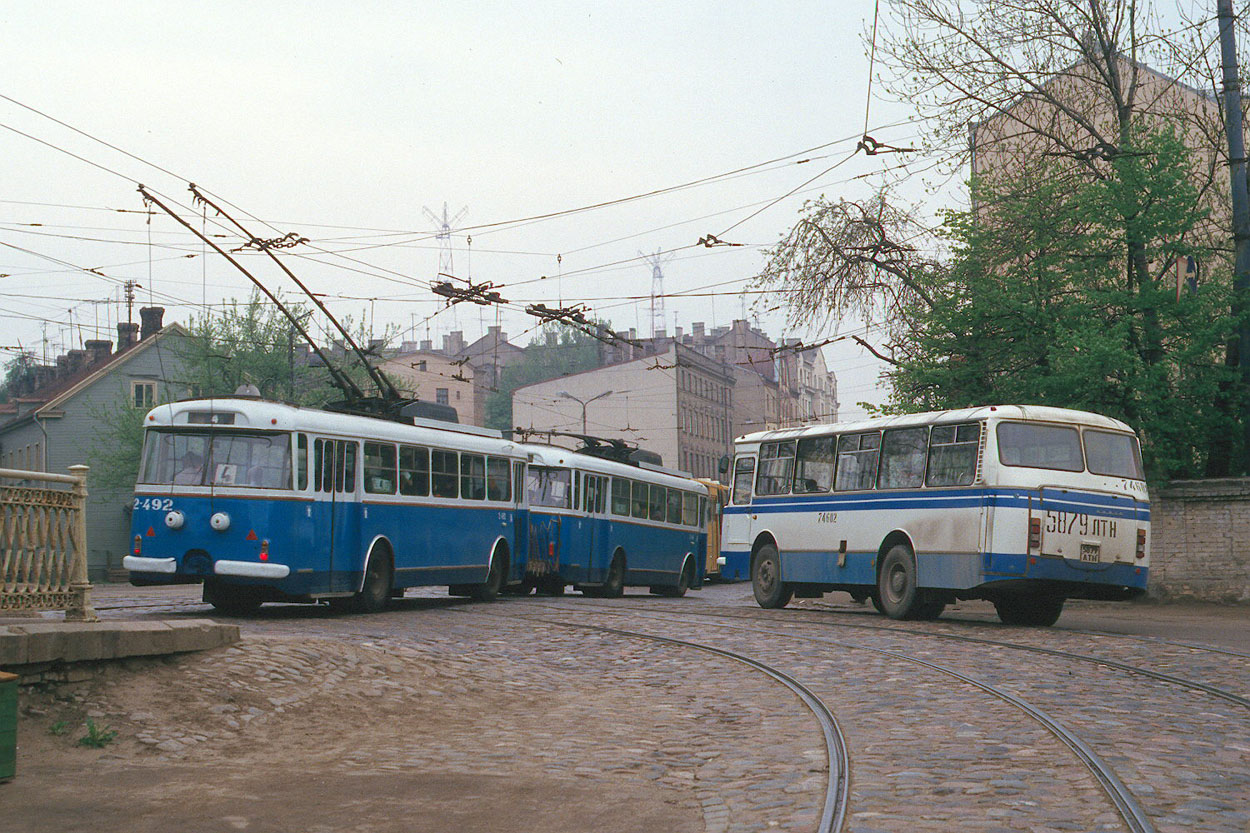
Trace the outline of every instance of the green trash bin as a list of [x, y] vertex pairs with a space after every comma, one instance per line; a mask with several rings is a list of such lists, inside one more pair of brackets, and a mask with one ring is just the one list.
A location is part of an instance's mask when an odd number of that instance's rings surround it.
[[0, 782], [13, 778], [16, 770], [16, 744], [18, 675], [0, 671]]

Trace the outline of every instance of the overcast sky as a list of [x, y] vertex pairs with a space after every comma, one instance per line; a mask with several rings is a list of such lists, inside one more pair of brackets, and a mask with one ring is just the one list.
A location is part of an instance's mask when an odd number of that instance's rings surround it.
[[[165, 169], [163, 173], [0, 98], [0, 151], [4, 160], [0, 204], [0, 294], [4, 295], [2, 347], [58, 352], [86, 337], [116, 324], [120, 281], [139, 281], [138, 301], [167, 307], [166, 321], [185, 321], [207, 303], [248, 296], [248, 281], [164, 215], [147, 222], [134, 184], [141, 181], [193, 218], [185, 183], [192, 180], [270, 225], [255, 224], [262, 237], [293, 231], [313, 240], [288, 262], [337, 312], [415, 331], [417, 340], [461, 329], [470, 341], [497, 320], [494, 308], [445, 310], [428, 288], [439, 269], [440, 249], [425, 209], [463, 215], [452, 238], [455, 275], [496, 284], [512, 305], [498, 313], [501, 326], [520, 344], [537, 322], [518, 306], [580, 302], [618, 328], [650, 333], [651, 268], [638, 255], [673, 250], [662, 265], [667, 294], [712, 291], [720, 294], [666, 298], [666, 326], [725, 325], [744, 314], [739, 292], [763, 265], [762, 249], [792, 226], [804, 198], [864, 195], [892, 157], [855, 156], [802, 189], [801, 185], [850, 155], [864, 124], [869, 69], [862, 36], [872, 26], [871, 0], [848, 2], [488, 3], [107, 2], [4, 4], [0, 93]], [[843, 418], [857, 416], [856, 401], [880, 401], [876, 364], [859, 348], [838, 346], [825, 353], [840, 382]], [[871, 106], [870, 133], [896, 145], [913, 141], [908, 109], [878, 96]], [[513, 221], [608, 202], [722, 174], [782, 157], [781, 163], [623, 204], [530, 222]], [[762, 312], [759, 323], [774, 337], [825, 338], [834, 331], [788, 333], [777, 312]], [[277, 270], [254, 255], [245, 261], [274, 288], [286, 286]], [[709, 232], [744, 247], [707, 249], [693, 245]], [[96, 268], [104, 278], [71, 267]]]

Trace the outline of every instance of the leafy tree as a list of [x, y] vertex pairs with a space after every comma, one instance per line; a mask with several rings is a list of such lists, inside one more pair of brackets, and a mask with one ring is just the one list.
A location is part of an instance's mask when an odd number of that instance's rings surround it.
[[[942, 232], [945, 258], [926, 256], [900, 240], [915, 240], [918, 224], [883, 196], [867, 205], [821, 201], [810, 205], [790, 236], [774, 249], [761, 281], [796, 289], [790, 317], [810, 323], [820, 316], [845, 312], [887, 316], [887, 344], [867, 346], [890, 363], [891, 411], [910, 411], [1004, 402], [1046, 404], [1087, 409], [1123, 419], [1142, 431], [1149, 470], [1154, 478], [1199, 475], [1217, 438], [1229, 436], [1230, 419], [1219, 398], [1230, 377], [1221, 360], [1221, 345], [1231, 331], [1227, 275], [1207, 275], [1196, 292], [1176, 290], [1176, 261], [1192, 256], [1202, 263], [1221, 262], [1193, 231], [1201, 222], [1187, 150], [1173, 133], [1161, 131], [1135, 133], [1101, 179], [1072, 178], [1065, 166], [1044, 157], [1033, 160], [1027, 175], [1010, 183], [994, 180], [972, 182], [973, 209], [947, 214]], [[1140, 243], [1149, 271], [1141, 283], [1128, 251]]]
[[16, 391], [29, 386], [34, 381], [36, 362], [33, 354], [23, 351], [6, 363], [4, 371], [4, 377], [0, 384], [0, 402], [7, 402], [14, 396]]
[[527, 347], [521, 360], [502, 369], [498, 389], [487, 398], [485, 420], [486, 426], [502, 430], [512, 430], [512, 395], [517, 388], [527, 385], [600, 367], [600, 342], [579, 329], [558, 323], [545, 324]]

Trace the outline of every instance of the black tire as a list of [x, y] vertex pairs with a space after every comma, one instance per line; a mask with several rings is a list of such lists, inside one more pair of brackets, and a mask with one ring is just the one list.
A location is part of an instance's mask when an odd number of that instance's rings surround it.
[[1033, 627], [1048, 627], [1054, 625], [1061, 615], [1066, 600], [1062, 597], [1038, 597], [1008, 596], [994, 600], [994, 605], [1001, 621], [1006, 625]]
[[890, 548], [882, 560], [878, 578], [877, 597], [880, 603], [879, 609], [890, 618], [901, 620], [917, 618], [925, 603], [924, 596], [918, 586], [917, 573], [914, 555], [909, 547], [901, 543]]
[[256, 612], [262, 604], [262, 599], [259, 592], [255, 588], [223, 585], [213, 581], [206, 581], [203, 588], [203, 601], [213, 606], [215, 610], [225, 615], [238, 616], [251, 614]]
[[625, 575], [625, 567], [623, 553], [617, 552], [613, 558], [604, 581], [602, 585], [582, 589], [585, 595], [601, 598], [619, 598], [623, 596]]
[[472, 598], [478, 601], [494, 601], [499, 595], [507, 580], [507, 556], [501, 551], [496, 551], [492, 557], [486, 581], [481, 584], [473, 585], [470, 594]]
[[754, 596], [760, 607], [768, 609], [785, 607], [793, 596], [793, 587], [781, 581], [780, 558], [776, 547], [771, 544], [764, 544], [757, 553], [752, 568], [752, 584]]
[[390, 602], [394, 571], [390, 555], [386, 552], [377, 552], [369, 559], [361, 590], [352, 597], [352, 608], [356, 613], [375, 613], [386, 609]]
[[869, 593], [868, 598], [875, 610], [882, 615], [886, 615], [884, 607], [882, 605], [878, 591], [875, 588]]
[[669, 597], [678, 598], [685, 596], [693, 580], [693, 564], [688, 558], [684, 563], [678, 581], [676, 585], [665, 585], [653, 588], [653, 592], [658, 595]]

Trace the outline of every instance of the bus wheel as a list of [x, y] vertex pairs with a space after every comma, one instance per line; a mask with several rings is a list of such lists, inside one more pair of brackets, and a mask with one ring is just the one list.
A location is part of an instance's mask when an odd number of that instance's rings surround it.
[[389, 603], [393, 580], [393, 569], [389, 555], [379, 552], [369, 560], [364, 579], [362, 588], [352, 599], [354, 611], [362, 613], [371, 613], [383, 611]]
[[889, 617], [897, 620], [917, 618], [923, 606], [922, 594], [918, 587], [914, 555], [907, 546], [900, 544], [891, 548], [884, 557], [878, 579], [878, 596], [882, 612]]
[[754, 597], [759, 605], [764, 608], [781, 608], [786, 606], [793, 596], [793, 588], [781, 581], [780, 561], [779, 554], [775, 546], [771, 544], [764, 544], [758, 552], [752, 570], [752, 581]]
[[685, 596], [689, 588], [693, 578], [693, 568], [691, 563], [688, 559], [684, 564], [677, 585], [665, 585], [652, 588], [652, 592], [658, 595], [677, 598]]
[[506, 557], [502, 553], [496, 552], [492, 558], [486, 581], [481, 584], [473, 585], [470, 594], [472, 598], [478, 601], [493, 601], [498, 597], [502, 588], [506, 582]]
[[1065, 601], [1064, 597], [1041, 597], [1008, 596], [997, 599], [993, 602], [1000, 619], [1005, 625], [1043, 627], [1054, 625], [1062, 613]]
[[625, 574], [624, 555], [619, 552], [614, 555], [606, 579], [595, 595], [604, 598], [618, 598], [623, 595]]
[[223, 585], [213, 581], [205, 581], [203, 588], [203, 601], [211, 605], [219, 612], [226, 615], [245, 615], [253, 613], [259, 608], [262, 602], [259, 594], [253, 588]]

